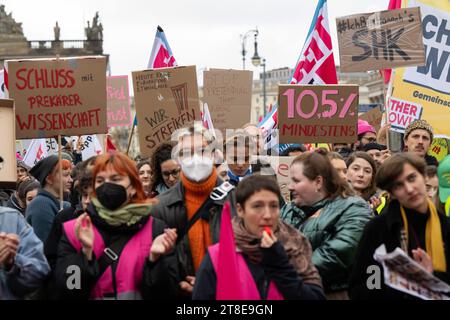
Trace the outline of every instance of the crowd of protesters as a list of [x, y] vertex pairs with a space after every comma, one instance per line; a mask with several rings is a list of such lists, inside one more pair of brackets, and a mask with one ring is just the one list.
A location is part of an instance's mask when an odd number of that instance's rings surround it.
[[389, 252], [399, 247], [431, 274], [450, 284], [450, 221], [448, 217], [450, 204], [450, 155], [440, 162], [428, 154], [433, 138], [433, 129], [424, 119], [411, 123], [405, 131], [403, 153], [390, 152], [381, 136], [369, 123], [359, 120], [358, 137], [354, 144], [333, 144], [329, 151], [321, 148], [309, 152], [303, 144], [292, 145], [280, 155], [294, 157], [290, 167], [290, 201], [285, 202], [268, 155], [264, 153], [262, 131], [249, 123], [222, 143], [199, 123], [179, 130], [174, 142], [161, 144], [150, 158], [136, 162], [120, 152], [108, 153], [83, 161], [68, 153], [61, 158], [53, 154], [29, 168], [20, 160], [17, 164], [17, 189], [10, 192], [0, 208], [0, 299], [105, 299], [128, 300], [150, 299], [213, 300], [225, 296], [230, 299], [275, 300], [415, 299], [410, 295], [388, 287], [381, 278], [381, 289], [371, 291], [367, 286], [367, 267], [374, 265], [381, 266], [373, 257], [374, 251], [383, 243]]

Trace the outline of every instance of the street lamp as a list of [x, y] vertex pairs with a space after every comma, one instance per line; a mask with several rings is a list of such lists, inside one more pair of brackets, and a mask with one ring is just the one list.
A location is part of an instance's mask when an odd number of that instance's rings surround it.
[[243, 65], [243, 70], [245, 70], [245, 61], [247, 52], [246, 49], [246, 40], [249, 35], [254, 34], [256, 39], [256, 37], [259, 33], [256, 27], [255, 29], [247, 31], [244, 35], [241, 35], [242, 41], [242, 49]]
[[[257, 38], [258, 34], [259, 33], [255, 34], [255, 40], [254, 44], [255, 50], [254, 56], [252, 58], [252, 63], [255, 67], [262, 66], [263, 68], [263, 111], [264, 117], [266, 117], [267, 111], [266, 102], [267, 98], [266, 91], [266, 60], [258, 55], [258, 47]], [[261, 62], [261, 58], [262, 60], [262, 65]]]

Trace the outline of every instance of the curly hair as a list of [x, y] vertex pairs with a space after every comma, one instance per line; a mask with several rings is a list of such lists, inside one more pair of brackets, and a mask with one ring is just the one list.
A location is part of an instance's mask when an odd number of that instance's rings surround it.
[[162, 183], [164, 183], [163, 176], [162, 178], [161, 164], [167, 161], [172, 159], [172, 152], [174, 145], [170, 143], [163, 143], [156, 149], [152, 156], [150, 161], [151, 165], [152, 173], [151, 184], [151, 191], [155, 191], [157, 186]]

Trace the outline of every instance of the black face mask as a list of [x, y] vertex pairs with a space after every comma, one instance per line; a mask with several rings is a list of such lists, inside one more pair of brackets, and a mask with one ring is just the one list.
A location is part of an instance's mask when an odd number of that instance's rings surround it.
[[122, 186], [117, 184], [111, 183], [104, 183], [96, 189], [96, 194], [99, 201], [104, 207], [112, 211], [113, 211], [121, 207], [128, 199], [128, 195], [126, 189]]

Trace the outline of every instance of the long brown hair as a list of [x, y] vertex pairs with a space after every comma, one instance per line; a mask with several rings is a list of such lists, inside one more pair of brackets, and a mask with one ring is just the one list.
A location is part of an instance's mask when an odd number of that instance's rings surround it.
[[291, 165], [299, 164], [303, 164], [303, 175], [309, 179], [313, 180], [320, 176], [323, 178], [325, 191], [327, 195], [327, 198], [334, 199], [339, 196], [346, 197], [354, 195], [354, 193], [350, 188], [347, 183], [340, 178], [336, 170], [331, 163], [327, 156], [320, 154], [317, 152], [307, 152], [300, 155], [294, 159]]
[[364, 200], [368, 201], [372, 195], [373, 196], [376, 192], [377, 188], [375, 179], [377, 171], [376, 163], [375, 162], [371, 156], [365, 152], [359, 151], [358, 151], [354, 153], [347, 159], [346, 163], [348, 170], [350, 166], [356, 159], [360, 158], [368, 162], [370, 165], [372, 169], [372, 177], [370, 183], [367, 188], [366, 188], [361, 192], [361, 196]]

